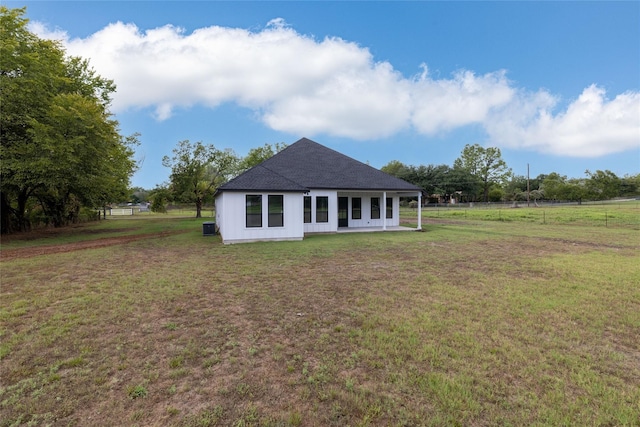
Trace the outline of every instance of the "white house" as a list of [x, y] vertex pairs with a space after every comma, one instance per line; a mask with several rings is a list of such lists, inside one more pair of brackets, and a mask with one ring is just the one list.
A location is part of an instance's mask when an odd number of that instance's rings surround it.
[[[369, 166], [308, 139], [302, 138], [267, 160], [243, 173], [220, 187], [215, 196], [217, 226], [225, 244], [257, 241], [302, 240], [306, 233], [326, 233], [337, 232], [342, 229], [361, 228], [380, 230], [399, 226], [399, 197], [417, 197], [421, 207], [421, 188]], [[418, 229], [421, 228], [420, 208], [418, 210]]]

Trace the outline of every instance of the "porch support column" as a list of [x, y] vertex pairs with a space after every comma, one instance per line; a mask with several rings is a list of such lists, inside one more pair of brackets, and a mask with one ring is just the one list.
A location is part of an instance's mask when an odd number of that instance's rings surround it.
[[422, 193], [420, 192], [418, 192], [418, 219], [417, 230], [422, 230], [421, 219], [422, 198]]
[[386, 231], [387, 227], [386, 226], [386, 192], [387, 191], [383, 192], [382, 205], [382, 209], [383, 215], [382, 213], [383, 223], [383, 231]]

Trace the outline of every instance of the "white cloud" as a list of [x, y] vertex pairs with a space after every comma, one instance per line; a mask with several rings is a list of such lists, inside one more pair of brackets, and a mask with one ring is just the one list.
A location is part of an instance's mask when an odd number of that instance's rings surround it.
[[51, 31], [45, 24], [37, 21], [30, 21], [28, 25], [28, 30], [37, 35], [42, 39], [57, 40], [64, 42], [68, 41], [68, 35], [66, 31], [57, 28]]
[[554, 115], [552, 111], [557, 104], [558, 99], [543, 91], [533, 94], [522, 94], [487, 120], [485, 126], [492, 142], [496, 144], [518, 148], [526, 148], [562, 156], [581, 157], [596, 157], [612, 153], [640, 148], [640, 93], [628, 92], [617, 96], [612, 100], [608, 100], [604, 89], [591, 85], [563, 111]]
[[484, 122], [491, 109], [505, 105], [512, 99], [515, 91], [510, 86], [504, 71], [487, 74], [479, 77], [469, 71], [459, 71], [449, 80], [444, 79], [436, 80], [429, 77], [427, 66], [423, 65], [424, 72], [413, 84], [412, 94], [415, 105], [412, 118], [412, 122], [415, 128], [424, 134], [430, 134], [451, 129], [473, 123], [480, 123]]
[[330, 75], [316, 85], [310, 85], [297, 94], [276, 100], [264, 115], [264, 122], [274, 129], [301, 134], [309, 134], [326, 133], [338, 136], [345, 136], [357, 139], [379, 138], [390, 135], [408, 126], [411, 109], [410, 85], [386, 62], [376, 64], [365, 64], [355, 69], [337, 70], [336, 74]]
[[322, 133], [358, 139], [373, 139], [390, 136], [409, 127], [424, 135], [433, 135], [471, 124], [483, 125], [489, 138], [488, 144], [573, 156], [595, 156], [637, 148], [640, 143], [640, 92], [629, 92], [608, 100], [603, 89], [594, 85], [588, 88], [563, 111], [553, 112], [558, 104], [557, 97], [545, 91], [533, 92], [513, 86], [503, 70], [481, 75], [463, 69], [448, 78], [437, 79], [430, 76], [426, 64], [421, 75], [406, 79], [387, 62], [376, 62], [367, 48], [339, 38], [316, 39], [297, 33], [282, 18], [275, 18], [259, 31], [213, 26], [199, 29], [189, 34], [180, 28], [169, 25], [144, 31], [132, 24], [114, 23], [86, 38], [71, 39], [62, 30], [49, 31], [41, 23], [31, 23], [31, 29], [42, 37], [61, 39], [70, 54], [90, 58], [92, 66], [103, 76], [114, 80], [118, 89], [113, 102], [114, 113], [139, 108], [154, 108], [157, 120], [168, 120], [176, 109], [199, 105], [214, 107], [229, 102], [254, 110], [268, 127], [294, 134], [310, 136]]

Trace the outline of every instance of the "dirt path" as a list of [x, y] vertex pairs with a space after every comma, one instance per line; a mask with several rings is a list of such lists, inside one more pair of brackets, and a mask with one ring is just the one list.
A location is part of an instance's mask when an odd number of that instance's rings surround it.
[[41, 255], [70, 252], [88, 249], [93, 249], [117, 245], [124, 244], [139, 240], [166, 237], [170, 235], [182, 233], [184, 231], [166, 231], [166, 232], [142, 234], [117, 237], [103, 238], [85, 241], [62, 244], [33, 247], [10, 249], [4, 249], [0, 251], [0, 260], [9, 260], [21, 258], [28, 258]]

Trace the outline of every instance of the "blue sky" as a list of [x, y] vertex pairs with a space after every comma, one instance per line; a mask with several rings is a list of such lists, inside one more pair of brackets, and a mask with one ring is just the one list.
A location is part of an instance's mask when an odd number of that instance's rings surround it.
[[132, 185], [151, 188], [168, 180], [169, 171], [160, 162], [182, 140], [201, 141], [245, 155], [250, 148], [278, 142], [292, 143], [304, 136], [378, 168], [393, 160], [415, 165], [452, 164], [467, 143], [498, 147], [515, 174], [526, 175], [528, 163], [531, 176], [555, 172], [572, 177], [584, 177], [585, 170], [609, 169], [619, 176], [640, 174], [640, 2], [423, 2], [199, 1], [195, 2], [143, 1], [130, 2], [8, 1], [7, 7], [26, 7], [32, 30], [41, 36], [61, 39], [68, 53], [88, 58], [99, 75], [113, 79], [118, 87], [112, 107], [123, 134], [142, 133], [136, 155], [142, 166], [132, 179]]

